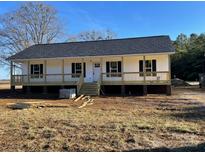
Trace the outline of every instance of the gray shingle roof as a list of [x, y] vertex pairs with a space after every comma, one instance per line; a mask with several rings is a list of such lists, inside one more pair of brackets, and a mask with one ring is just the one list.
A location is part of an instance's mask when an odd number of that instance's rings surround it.
[[32, 59], [45, 58], [68, 57], [73, 57], [94, 56], [117, 55], [138, 54], [155, 53], [159, 53], [174, 52], [174, 47], [173, 49], [172, 43], [169, 37], [170, 36], [161, 35], [163, 36], [158, 36], [142, 37], [134, 38], [116, 39], [110, 40], [90, 41], [78, 42], [62, 43], [44, 44], [34, 45], [8, 58], [9, 60], [20, 59]]

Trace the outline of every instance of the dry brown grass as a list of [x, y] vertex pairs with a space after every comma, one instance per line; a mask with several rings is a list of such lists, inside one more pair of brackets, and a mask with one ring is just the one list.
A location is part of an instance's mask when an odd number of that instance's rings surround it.
[[14, 101], [14, 98], [4, 98], [0, 99], [0, 119], [0, 151], [150, 151], [205, 151], [204, 147], [205, 135], [205, 101], [203, 98], [205, 92], [191, 89], [175, 89], [173, 96], [156, 96], [158, 95], [143, 97], [96, 97], [93, 105], [87, 106], [81, 109], [78, 108], [82, 102], [75, 103], [69, 100], [55, 100], [49, 99], [43, 100], [48, 104], [66, 104], [67, 107], [55, 107], [33, 108], [25, 110], [12, 110], [5, 107], [5, 102], [30, 101], [34, 99], [18, 99]]

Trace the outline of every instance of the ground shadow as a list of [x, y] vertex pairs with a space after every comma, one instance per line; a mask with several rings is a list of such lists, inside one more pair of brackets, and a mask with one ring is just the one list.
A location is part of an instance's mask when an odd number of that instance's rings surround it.
[[205, 106], [203, 105], [199, 105], [201, 106], [197, 106], [189, 107], [181, 109], [181, 112], [179, 113], [172, 113], [171, 116], [173, 116], [177, 118], [181, 118], [187, 120], [204, 120], [205, 118]]
[[171, 148], [161, 147], [157, 148], [145, 149], [136, 149], [126, 151], [128, 152], [204, 152], [205, 150], [205, 143], [201, 143], [201, 144], [191, 146], [187, 146], [175, 148]]
[[54, 100], [59, 99], [58, 96], [58, 94], [51, 94], [53, 93], [49, 94], [35, 93], [28, 93], [24, 92], [20, 89], [18, 89], [13, 92], [12, 92], [8, 89], [0, 89], [0, 99], [50, 99]]

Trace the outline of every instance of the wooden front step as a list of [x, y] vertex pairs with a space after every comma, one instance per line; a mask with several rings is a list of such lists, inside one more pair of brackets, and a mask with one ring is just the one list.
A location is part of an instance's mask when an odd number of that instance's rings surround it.
[[80, 95], [83, 95], [81, 94], [86, 95], [90, 95], [95, 96], [93, 95], [98, 95], [98, 84], [96, 83], [84, 83], [81, 88], [79, 92]]

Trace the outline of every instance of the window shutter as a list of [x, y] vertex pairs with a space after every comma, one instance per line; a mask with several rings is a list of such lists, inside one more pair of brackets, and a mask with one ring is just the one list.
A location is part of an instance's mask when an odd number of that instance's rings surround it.
[[143, 60], [140, 60], [139, 63], [139, 72], [143, 72]]
[[84, 77], [86, 77], [86, 63], [83, 63], [83, 69]]
[[[152, 60], [152, 72], [156, 72], [156, 60]], [[156, 73], [152, 73], [152, 76], [156, 76], [157, 74]]]
[[155, 72], [156, 72], [156, 60], [152, 60], [152, 71]]
[[109, 73], [110, 71], [110, 63], [108, 62], [106, 62], [106, 73]]
[[118, 61], [118, 72], [121, 73], [121, 61]]
[[143, 76], [143, 60], [140, 60], [139, 63], [139, 73], [140, 71], [139, 76]]
[[[106, 62], [106, 73], [109, 73], [110, 71], [110, 63], [108, 62]], [[109, 74], [107, 74], [107, 77], [109, 77]]]
[[30, 71], [32, 75], [33, 73], [33, 65], [30, 65], [30, 69], [32, 69]]
[[72, 63], [72, 74], [76, 73], [75, 72], [75, 63]]
[[43, 64], [40, 64], [40, 74], [43, 74]]

